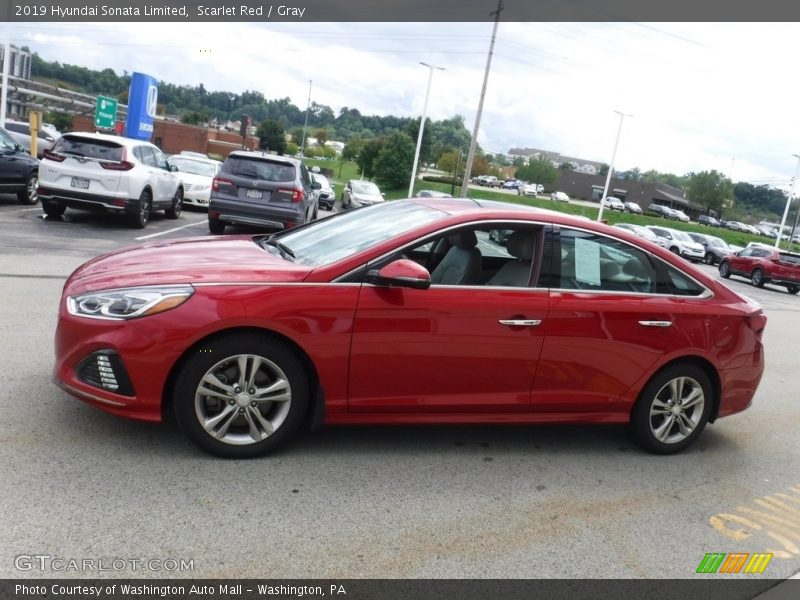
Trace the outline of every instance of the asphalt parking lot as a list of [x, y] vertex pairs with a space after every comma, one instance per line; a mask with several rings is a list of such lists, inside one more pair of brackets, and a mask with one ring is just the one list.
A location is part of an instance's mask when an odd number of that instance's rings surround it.
[[800, 571], [800, 379], [797, 375], [800, 299], [777, 287], [753, 288], [746, 281], [730, 279], [729, 286], [763, 304], [770, 320], [764, 338], [767, 368], [751, 410], [713, 424], [690, 450], [672, 457], [645, 455], [616, 427], [429, 427], [331, 428], [306, 436], [275, 456], [250, 461], [224, 461], [201, 454], [172, 425], [154, 426], [117, 419], [76, 401], [51, 383], [52, 343], [61, 285], [71, 270], [97, 254], [137, 242], [208, 234], [204, 212], [186, 210], [176, 222], [156, 215], [145, 230], [129, 229], [124, 222], [69, 211], [62, 221], [45, 220], [39, 207], [22, 207], [9, 196], [0, 196], [0, 334], [3, 344], [0, 446], [0, 471], [4, 498], [0, 521], [0, 577], [58, 577], [66, 573], [20, 568], [19, 555], [46, 555], [68, 559], [193, 560], [192, 571], [136, 570], [72, 573], [66, 575], [138, 577], [495, 578], [691, 578], [707, 552], [773, 552], [766, 576], [783, 579]]

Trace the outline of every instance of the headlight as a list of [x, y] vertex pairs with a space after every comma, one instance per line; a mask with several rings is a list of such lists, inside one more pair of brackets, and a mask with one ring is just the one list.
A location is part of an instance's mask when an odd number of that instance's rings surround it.
[[187, 285], [177, 285], [175, 286], [152, 286], [87, 293], [67, 297], [67, 308], [69, 313], [76, 316], [95, 318], [121, 320], [153, 315], [177, 307], [186, 301], [194, 293], [194, 289]]

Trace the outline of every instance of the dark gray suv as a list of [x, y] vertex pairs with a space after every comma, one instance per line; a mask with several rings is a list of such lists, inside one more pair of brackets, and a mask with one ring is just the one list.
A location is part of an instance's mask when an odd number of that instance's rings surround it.
[[317, 218], [319, 183], [314, 182], [302, 161], [292, 158], [251, 151], [234, 151], [225, 160], [218, 175], [213, 179], [208, 215], [210, 232], [216, 234], [223, 233], [226, 225], [244, 225], [275, 229], [284, 229], [300, 225]]

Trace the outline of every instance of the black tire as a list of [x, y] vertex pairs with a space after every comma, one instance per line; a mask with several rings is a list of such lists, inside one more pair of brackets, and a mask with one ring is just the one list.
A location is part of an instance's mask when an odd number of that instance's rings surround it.
[[763, 275], [763, 271], [758, 268], [753, 270], [751, 274], [751, 281], [752, 285], [759, 288], [763, 287], [765, 283]]
[[677, 255], [681, 256], [681, 254], [680, 249], [676, 246], [670, 248], [670, 252], [671, 252]]
[[[303, 422], [309, 403], [309, 385], [308, 376], [300, 360], [288, 346], [277, 340], [255, 334], [227, 334], [197, 347], [184, 361], [176, 379], [174, 389], [174, 406], [177, 422], [192, 442], [208, 453], [225, 458], [249, 458], [264, 455], [290, 440]], [[238, 386], [252, 377], [252, 387], [244, 390]], [[244, 375], [240, 372], [241, 357], [246, 357], [244, 361]], [[278, 385], [272, 393], [263, 390]], [[252, 375], [256, 358], [261, 359]], [[208, 383], [212, 375], [216, 383]], [[209, 391], [212, 395], [204, 395], [202, 391]]]
[[140, 195], [137, 212], [130, 217], [131, 224], [134, 228], [141, 229], [145, 228], [149, 222], [152, 210], [152, 199], [149, 191], [145, 189]]
[[53, 201], [42, 201], [42, 207], [45, 214], [48, 218], [54, 218], [52, 219], [60, 218], [64, 213], [66, 209], [66, 205]]
[[36, 205], [39, 201], [37, 189], [38, 183], [38, 172], [32, 172], [26, 180], [25, 187], [24, 189], [17, 192], [17, 199], [20, 204], [29, 205]]
[[663, 369], [654, 376], [643, 389], [632, 411], [629, 430], [635, 441], [644, 449], [655, 454], [671, 454], [681, 451], [693, 443], [702, 432], [707, 422], [714, 399], [710, 380], [704, 371], [696, 365], [685, 363], [678, 363]]
[[722, 260], [719, 265], [719, 270], [720, 276], [726, 279], [730, 277], [731, 274], [730, 269], [729, 262]]
[[787, 291], [788, 293], [793, 295], [797, 294], [800, 290], [800, 286], [796, 285], [788, 285], [787, 287]]
[[224, 233], [226, 227], [225, 223], [216, 218], [209, 217], [208, 224], [210, 233], [215, 234], [220, 234]]
[[172, 205], [164, 211], [167, 218], [172, 219], [178, 219], [181, 213], [183, 202], [183, 188], [179, 186], [172, 201]]
[[704, 263], [708, 265], [713, 265], [714, 263], [714, 257], [713, 253], [707, 251], [704, 257]]

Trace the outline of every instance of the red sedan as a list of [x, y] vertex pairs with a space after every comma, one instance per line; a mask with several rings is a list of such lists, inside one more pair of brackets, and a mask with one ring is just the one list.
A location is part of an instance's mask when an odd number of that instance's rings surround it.
[[[708, 423], [749, 407], [763, 372], [762, 333], [767, 320], [761, 308], [656, 245], [621, 230], [563, 214], [504, 203], [458, 199], [412, 199], [366, 207], [271, 235], [196, 238], [140, 245], [95, 258], [77, 269], [65, 283], [56, 336], [55, 381], [72, 395], [115, 415], [156, 422], [171, 410], [190, 439], [204, 450], [225, 457], [259, 456], [287, 441], [303, 427], [325, 424], [582, 423], [626, 424], [641, 446], [656, 453], [672, 453], [691, 445]], [[509, 230], [505, 246], [489, 239], [492, 230]]]
[[729, 278], [733, 274], [749, 278], [753, 286], [762, 287], [767, 283], [785, 286], [789, 294], [797, 294], [800, 290], [800, 255], [759, 244], [748, 247], [734, 254], [726, 256], [720, 263], [719, 268], [720, 275], [725, 278]]

